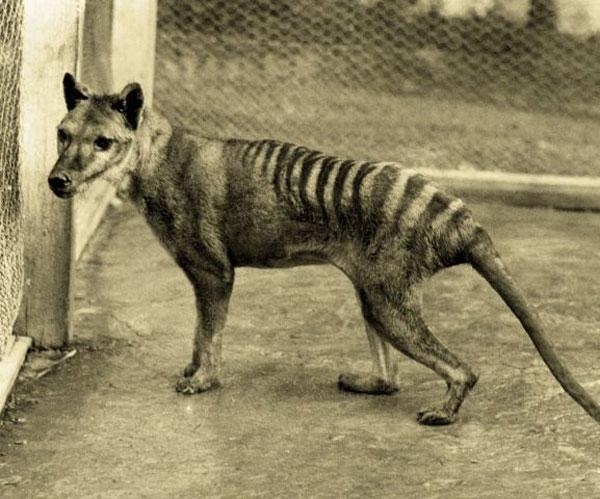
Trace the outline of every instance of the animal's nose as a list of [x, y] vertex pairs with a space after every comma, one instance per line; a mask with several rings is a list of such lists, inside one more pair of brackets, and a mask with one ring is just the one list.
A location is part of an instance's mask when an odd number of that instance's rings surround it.
[[59, 173], [49, 176], [48, 180], [50, 187], [53, 191], [57, 191], [63, 190], [67, 188], [71, 185], [71, 180], [69, 176], [65, 173]]

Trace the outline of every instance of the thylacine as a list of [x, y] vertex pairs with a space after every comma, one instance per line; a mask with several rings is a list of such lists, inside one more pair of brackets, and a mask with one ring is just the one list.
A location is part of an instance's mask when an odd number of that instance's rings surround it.
[[141, 86], [131, 83], [118, 95], [92, 95], [66, 73], [63, 83], [68, 112], [58, 127], [58, 160], [48, 179], [52, 190], [59, 196], [67, 199], [100, 175], [119, 183], [127, 178], [126, 192], [142, 211], [152, 229], [192, 283], [197, 301], [197, 321], [192, 360], [176, 388], [183, 393], [201, 392], [218, 385], [221, 336], [237, 266], [278, 267], [329, 261], [352, 280], [362, 309], [373, 360], [372, 374], [342, 374], [339, 379], [340, 388], [364, 393], [389, 393], [398, 389], [396, 349], [437, 372], [447, 382], [447, 395], [440, 405], [419, 412], [418, 421], [425, 424], [448, 424], [455, 420], [460, 405], [478, 377], [432, 335], [421, 317], [419, 283], [444, 268], [469, 262], [501, 296], [520, 321], [561, 386], [599, 423], [600, 408], [562, 365], [545, 336], [538, 316], [528, 305], [504, 267], [488, 235], [460, 200], [443, 192], [420, 175], [391, 163], [376, 163], [345, 160], [286, 143], [274, 141], [220, 140], [196, 137], [173, 128], [164, 118], [144, 107]]

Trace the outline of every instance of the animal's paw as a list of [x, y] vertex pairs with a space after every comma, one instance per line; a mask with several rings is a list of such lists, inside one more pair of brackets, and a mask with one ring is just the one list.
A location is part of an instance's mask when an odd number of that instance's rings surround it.
[[338, 387], [342, 390], [358, 393], [364, 393], [376, 395], [382, 394], [389, 395], [398, 391], [398, 387], [395, 384], [388, 382], [381, 378], [370, 374], [360, 374], [344, 373], [339, 376], [338, 381]]
[[210, 378], [206, 376], [194, 376], [190, 377], [184, 377], [179, 379], [176, 385], [176, 389], [179, 393], [191, 395], [191, 394], [204, 392], [214, 388], [218, 388], [220, 384], [218, 380], [214, 378]]
[[429, 408], [420, 410], [417, 414], [417, 420], [420, 424], [432, 426], [436, 426], [452, 424], [456, 419], [456, 413], [449, 413], [447, 410], [439, 408]]

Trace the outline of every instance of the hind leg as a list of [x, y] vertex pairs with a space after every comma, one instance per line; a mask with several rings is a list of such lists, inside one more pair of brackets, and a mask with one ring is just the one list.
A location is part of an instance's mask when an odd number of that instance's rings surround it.
[[466, 364], [461, 361], [441, 343], [431, 332], [422, 318], [420, 308], [420, 295], [418, 291], [412, 291], [404, 294], [401, 299], [392, 299], [379, 289], [371, 293], [363, 292], [361, 296], [366, 319], [379, 334], [395, 347], [409, 357], [432, 369], [446, 381], [447, 387], [446, 395], [442, 402], [436, 406], [419, 411], [417, 417], [419, 423], [429, 425], [439, 425], [450, 424], [456, 419], [457, 413], [468, 392], [476, 383], [477, 377]]
[[[370, 349], [372, 361], [372, 369], [370, 373], [343, 373], [339, 376], [338, 383], [338, 387], [343, 390], [359, 393], [378, 394], [392, 394], [399, 390], [398, 370], [399, 352], [381, 337], [368, 321], [365, 320], [365, 327]], [[361, 304], [364, 316], [364, 307], [359, 293], [357, 291], [357, 298]]]
[[366, 322], [365, 326], [371, 353], [373, 366], [371, 373], [343, 373], [339, 376], [338, 383], [338, 387], [343, 390], [360, 393], [377, 394], [391, 394], [399, 390], [397, 362], [398, 364], [398, 353], [391, 345], [381, 338], [377, 332]]

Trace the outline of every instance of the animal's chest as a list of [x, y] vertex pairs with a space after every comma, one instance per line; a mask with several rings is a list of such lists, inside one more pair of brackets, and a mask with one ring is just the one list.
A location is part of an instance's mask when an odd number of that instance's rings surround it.
[[169, 198], [163, 194], [155, 196], [143, 198], [143, 213], [150, 227], [163, 244], [172, 254], [176, 254], [179, 247], [183, 246], [188, 243], [190, 237], [193, 229], [190, 218], [185, 216], [180, 204]]

